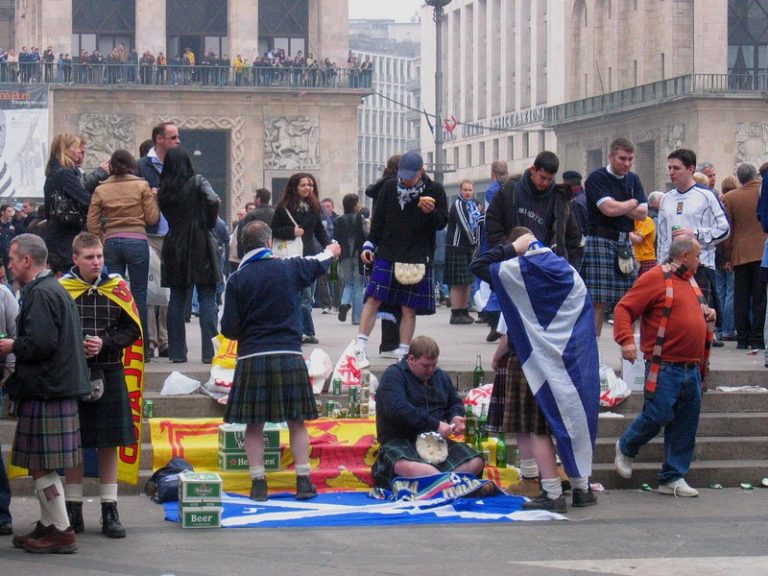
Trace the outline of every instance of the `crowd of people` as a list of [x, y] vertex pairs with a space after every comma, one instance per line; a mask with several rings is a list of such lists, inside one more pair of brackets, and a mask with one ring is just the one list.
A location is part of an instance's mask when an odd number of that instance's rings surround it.
[[[471, 307], [490, 325], [489, 341], [497, 341], [488, 429], [516, 436], [522, 477], [506, 490], [529, 497], [524, 509], [566, 512], [566, 487], [576, 508], [598, 504], [589, 482], [595, 440], [601, 369], [597, 341], [610, 312], [614, 337], [626, 360], [646, 362], [645, 402], [641, 413], [615, 445], [615, 468], [622, 477], [631, 477], [634, 457], [664, 427], [664, 462], [659, 474], [659, 493], [692, 498], [699, 493], [685, 481], [692, 458], [710, 347], [734, 338], [739, 349], [764, 349], [768, 237], [768, 186], [751, 163], [740, 163], [729, 189], [717, 192], [715, 168], [685, 148], [672, 151], [667, 158], [672, 191], [647, 194], [633, 169], [634, 145], [621, 137], [610, 143], [608, 163], [585, 178], [571, 169], [557, 182], [561, 164], [555, 153], [543, 150], [524, 173], [510, 178], [505, 161], [492, 163], [490, 188], [479, 197], [471, 180], [461, 181], [458, 196], [449, 200], [443, 185], [427, 176], [421, 155], [412, 151], [389, 159], [382, 177], [365, 191], [374, 206], [367, 214], [357, 193], [344, 196], [340, 216], [332, 198], [322, 196], [313, 173], [293, 173], [274, 209], [270, 191], [260, 188], [229, 227], [219, 216], [219, 198], [203, 175], [197, 174], [173, 122], [156, 125], [136, 159], [128, 150], [115, 150], [108, 161], [86, 176], [82, 169], [86, 140], [69, 132], [54, 136], [46, 169], [45, 203], [0, 206], [0, 243], [7, 281], [0, 286], [0, 354], [5, 366], [5, 390], [16, 403], [18, 423], [12, 462], [31, 471], [40, 504], [41, 518], [31, 533], [14, 536], [13, 545], [37, 553], [72, 553], [77, 547], [75, 534], [84, 531], [81, 446], [99, 449], [102, 534], [113, 539], [126, 536], [117, 511], [115, 448], [136, 442], [120, 353], [137, 341], [144, 344], [144, 363], [163, 355], [175, 364], [188, 361], [185, 322], [195, 299], [200, 318], [202, 362], [211, 363], [216, 333], [238, 341], [238, 358], [224, 421], [245, 424], [252, 499], [268, 499], [262, 429], [266, 422], [287, 421], [295, 463], [297, 499], [313, 498], [306, 421], [318, 417], [301, 345], [319, 343], [312, 317], [315, 304], [358, 327], [353, 351], [358, 369], [370, 366], [368, 340], [378, 318], [382, 319], [382, 355], [396, 360], [383, 374], [377, 396], [377, 430], [380, 447], [372, 472], [377, 487], [389, 488], [392, 479], [456, 471], [482, 476], [484, 463], [479, 452], [452, 437], [465, 431], [465, 406], [438, 365], [439, 343], [427, 336], [415, 336], [418, 316], [433, 314], [444, 295], [451, 299], [450, 325], [472, 324]], [[429, 432], [446, 441], [446, 459], [429, 462], [418, 449], [417, 436]], [[148, 272], [152, 257], [160, 259], [160, 285], [170, 292], [166, 301], [149, 301]], [[11, 534], [8, 479], [0, 478], [0, 534]], [[640, 342], [635, 341], [632, 323], [641, 320]], [[728, 285], [733, 285], [733, 311], [729, 311]], [[65, 468], [65, 485], [55, 470]]]
[[91, 51], [83, 49], [79, 54], [56, 53], [50, 45], [42, 53], [38, 47], [23, 47], [18, 51], [0, 49], [0, 82], [45, 83], [171, 85], [200, 84], [214, 86], [285, 86], [310, 88], [343, 86], [353, 88], [368, 88], [372, 86], [373, 61], [367, 56], [361, 60], [350, 53], [345, 66], [340, 66], [330, 58], [316, 58], [312, 52], [305, 54], [300, 50], [293, 56], [287, 55], [284, 49], [270, 50], [252, 60], [239, 53], [231, 60], [227, 55], [221, 56], [212, 51], [198, 55], [188, 46], [179, 54], [167, 56], [161, 51], [156, 54], [149, 50], [139, 54], [135, 48], [128, 48], [121, 42], [106, 55], [97, 48]]

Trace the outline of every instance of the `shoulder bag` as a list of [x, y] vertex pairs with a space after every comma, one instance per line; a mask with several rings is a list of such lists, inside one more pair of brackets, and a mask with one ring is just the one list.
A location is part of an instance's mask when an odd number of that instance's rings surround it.
[[[277, 258], [282, 258], [303, 257], [303, 240], [299, 237], [289, 240], [280, 239], [273, 236], [272, 241], [272, 253]], [[295, 226], [299, 226], [293, 217], [288, 209], [286, 208], [286, 212]]]

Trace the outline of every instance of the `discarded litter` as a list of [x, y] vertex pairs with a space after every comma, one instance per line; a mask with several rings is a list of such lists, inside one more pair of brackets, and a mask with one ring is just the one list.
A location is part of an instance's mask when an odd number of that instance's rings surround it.
[[652, 487], [648, 484], [647, 483], [643, 483], [640, 488], [643, 491], [650, 492], [652, 491]]
[[740, 485], [743, 490], [752, 490], [753, 488], [752, 484], [745, 482], [744, 482], [740, 484]]
[[766, 477], [762, 479], [761, 484], [764, 487], [768, 487], [768, 477]]
[[590, 485], [590, 489], [594, 492], [601, 492], [605, 491], [605, 490], [604, 486], [600, 483], [593, 483], [591, 484]]
[[713, 483], [709, 485], [710, 490], [711, 489], [720, 490], [724, 488], [721, 484], [717, 483]]

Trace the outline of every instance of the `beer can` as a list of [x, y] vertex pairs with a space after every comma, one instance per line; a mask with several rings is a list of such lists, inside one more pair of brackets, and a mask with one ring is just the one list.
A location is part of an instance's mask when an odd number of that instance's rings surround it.
[[144, 418], [154, 418], [154, 404], [153, 400], [147, 400], [149, 399], [145, 400], [144, 399], [143, 414]]
[[369, 405], [367, 402], [363, 402], [360, 406], [360, 417], [363, 418], [368, 418], [369, 416]]
[[325, 413], [326, 417], [331, 418], [334, 410], [336, 406], [336, 402], [333, 400], [328, 400], [326, 403], [326, 408]]
[[318, 399], [317, 401], [316, 399], [316, 408], [318, 416], [322, 415], [323, 413], [323, 405], [322, 401]]
[[332, 391], [334, 395], [341, 395], [342, 393], [342, 379], [340, 378], [334, 378], [332, 382]]
[[358, 401], [359, 395], [358, 396], [358, 391], [359, 387], [353, 385], [348, 388], [348, 400], [350, 405]]
[[361, 373], [361, 386], [364, 388], [368, 388], [370, 384], [370, 379], [371, 373], [367, 370], [363, 370]]
[[335, 419], [341, 418], [340, 417], [341, 411], [337, 408], [335, 408], [332, 410], [331, 417]]

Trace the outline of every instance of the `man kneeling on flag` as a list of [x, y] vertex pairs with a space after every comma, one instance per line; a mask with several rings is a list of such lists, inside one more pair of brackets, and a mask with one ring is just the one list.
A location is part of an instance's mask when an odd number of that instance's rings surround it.
[[[591, 301], [581, 278], [567, 261], [539, 243], [528, 228], [518, 227], [510, 232], [510, 244], [497, 246], [474, 260], [472, 272], [491, 284], [499, 299], [505, 323], [508, 328], [507, 340], [511, 356], [515, 355], [520, 367], [517, 378], [507, 381], [507, 385], [521, 388], [511, 394], [521, 401], [504, 408], [505, 419], [509, 410], [537, 412], [524, 417], [542, 422], [542, 426], [512, 430], [529, 436], [532, 451], [541, 475], [542, 495], [524, 504], [522, 508], [566, 512], [566, 503], [556, 465], [555, 450], [551, 435], [555, 437], [559, 455], [573, 488], [572, 506], [579, 507], [594, 505], [598, 501], [589, 486], [599, 406], [598, 354]], [[522, 415], [509, 414], [514, 426], [521, 425]]]

